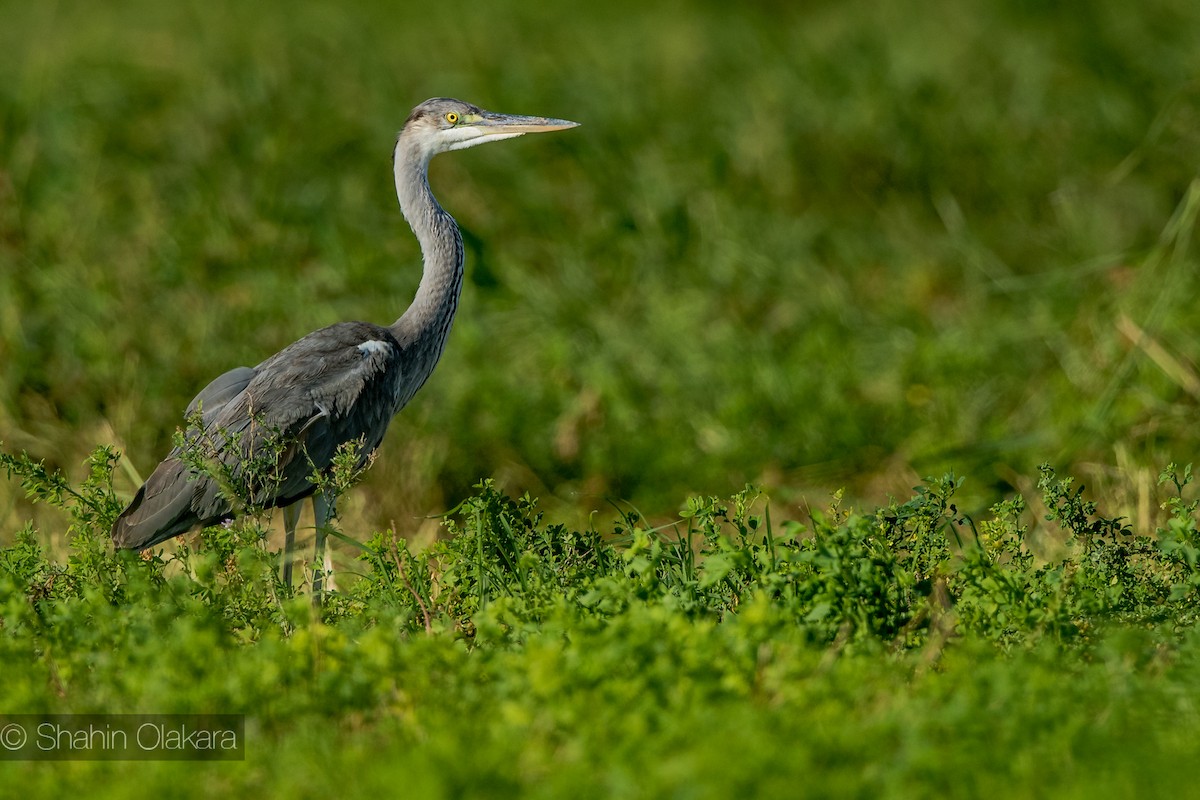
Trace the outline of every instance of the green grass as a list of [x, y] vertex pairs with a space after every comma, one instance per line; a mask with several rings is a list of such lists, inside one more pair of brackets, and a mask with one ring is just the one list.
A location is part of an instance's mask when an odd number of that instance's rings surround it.
[[[165, 791], [310, 794], [367, 793], [641, 796], [791, 794], [1132, 796], [1178, 791], [1193, 760], [1197, 662], [1187, 538], [1195, 512], [1156, 479], [1166, 463], [1191, 463], [1200, 444], [1196, 224], [1200, 198], [1200, 5], [1182, 0], [1139, 3], [913, 2], [886, 0], [742, 6], [689, 2], [588, 5], [235, 3], [0, 3], [0, 441], [66, 473], [60, 490], [22, 461], [0, 489], [0, 540], [12, 583], [0, 587], [6, 672], [0, 709], [247, 711], [254, 737], [245, 765], [5, 764], [6, 776], [35, 794], [124, 793], [131, 782]], [[446, 592], [429, 636], [413, 592], [342, 544], [338, 564], [364, 576], [322, 621], [272, 587], [270, 549], [218, 530], [167, 565], [116, 560], [102, 549], [104, 523], [167, 449], [189, 399], [212, 377], [339, 319], [393, 320], [415, 291], [421, 257], [397, 210], [388, 166], [391, 142], [410, 107], [430, 95], [454, 95], [496, 110], [574, 118], [580, 129], [443, 156], [433, 163], [433, 189], [465, 229], [469, 269], [460, 314], [438, 372], [394, 423], [371, 473], [340, 504], [342, 531], [364, 542], [383, 529], [412, 538], [413, 589]], [[738, 588], [748, 551], [712, 543], [707, 562], [637, 529], [715, 513], [707, 500], [755, 483], [770, 496], [775, 532], [828, 525], [847, 549], [869, 540], [879, 514], [922, 515], [947, 487], [923, 475], [967, 476], [924, 537], [924, 561], [889, 539], [850, 577], [825, 561], [755, 594]], [[538, 495], [545, 541], [622, 533], [561, 574], [520, 564], [548, 556], [491, 524], [501, 499]], [[971, 566], [968, 518], [1002, 545], [1004, 573]], [[1037, 468], [1045, 461], [1085, 484], [1098, 512]], [[124, 453], [108, 490], [108, 460], [81, 466], [101, 444]], [[1071, 549], [1098, 535], [1103, 543], [1098, 564]], [[71, 496], [92, 475], [87, 504], [64, 515]], [[428, 518], [464, 503], [448, 529]], [[487, 475], [499, 494], [473, 489]]]

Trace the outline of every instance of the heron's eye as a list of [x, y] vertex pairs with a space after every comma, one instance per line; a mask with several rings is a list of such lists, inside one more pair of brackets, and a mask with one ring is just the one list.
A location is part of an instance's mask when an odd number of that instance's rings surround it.
[[456, 112], [446, 112], [445, 117], [446, 121], [452, 124], [457, 124], [460, 118]]

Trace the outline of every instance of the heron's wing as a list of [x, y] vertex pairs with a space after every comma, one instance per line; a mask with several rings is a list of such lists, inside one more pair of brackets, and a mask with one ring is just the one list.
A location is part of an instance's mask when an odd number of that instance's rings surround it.
[[[131, 549], [145, 549], [182, 533], [199, 524], [213, 524], [228, 516], [230, 509], [227, 503], [220, 502], [218, 484], [205, 476], [197, 476], [178, 458], [180, 452], [177, 447], [155, 470], [114, 524], [112, 535], [116, 546]], [[212, 381], [194, 397], [186, 409], [185, 418], [201, 411], [203, 425], [207, 428], [228, 403], [242, 392], [254, 377], [255, 369], [243, 366], [227, 371]]]
[[142, 550], [185, 532], [199, 524], [216, 524], [223, 516], [219, 514], [208, 518], [193, 508], [197, 483], [205, 479], [191, 474], [184, 463], [172, 455], [159, 464], [148, 480], [139, 490], [130, 504], [115, 521], [112, 532], [115, 547]]
[[[223, 374], [200, 392], [189, 407], [190, 413], [202, 407], [204, 429], [199, 438], [200, 458], [223, 465], [235, 488], [248, 490], [252, 503], [263, 506], [287, 505], [312, 493], [315, 488], [310, 478], [314, 471], [328, 468], [339, 445], [361, 438], [363, 460], [378, 446], [392, 417], [403, 376], [403, 349], [387, 329], [365, 323], [339, 323], [306, 336], [255, 367], [241, 367]], [[177, 448], [161, 463], [114, 525], [113, 538], [118, 546], [136, 549], [147, 548], [198, 525], [208, 525], [233, 516], [233, 507], [216, 479], [187, 469]], [[257, 468], [267, 474], [251, 480], [245, 466], [252, 461], [259, 461]]]
[[202, 411], [206, 422], [215, 417], [228, 402], [242, 392], [254, 377], [255, 369], [242, 366], [230, 370], [213, 380], [194, 398], [186, 409], [185, 416], [190, 417], [198, 411]]
[[251, 454], [273, 446], [282, 448], [273, 474], [278, 486], [270, 489], [271, 497], [256, 496], [255, 501], [264, 505], [283, 504], [310, 494], [314, 487], [308, 476], [329, 466], [339, 445], [361, 438], [363, 460], [379, 445], [394, 412], [398, 388], [403, 378], [403, 350], [387, 329], [365, 323], [340, 323], [310, 334], [254, 368], [254, 378], [210, 421], [205, 418], [207, 433], [217, 441], [239, 440], [220, 455], [228, 466], [235, 467]]

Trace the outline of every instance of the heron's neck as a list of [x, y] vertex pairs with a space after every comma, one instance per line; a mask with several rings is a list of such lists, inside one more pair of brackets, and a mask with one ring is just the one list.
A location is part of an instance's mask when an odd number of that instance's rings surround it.
[[413, 303], [390, 328], [398, 341], [409, 350], [411, 367], [419, 374], [418, 387], [434, 368], [443, 351], [457, 307], [463, 280], [464, 251], [461, 234], [453, 218], [439, 206], [430, 189], [427, 177], [428, 157], [416, 152], [406, 152], [403, 137], [397, 145], [394, 164], [397, 192], [401, 210], [419, 242], [423, 254], [424, 272]]

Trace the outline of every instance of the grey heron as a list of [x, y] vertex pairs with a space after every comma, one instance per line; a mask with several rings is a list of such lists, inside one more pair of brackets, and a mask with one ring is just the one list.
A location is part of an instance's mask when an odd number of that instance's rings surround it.
[[[460, 296], [464, 272], [464, 244], [456, 221], [439, 205], [428, 184], [428, 166], [433, 155], [528, 134], [572, 128], [578, 123], [560, 119], [492, 113], [456, 99], [434, 98], [415, 106], [397, 138], [392, 162], [400, 208], [422, 248], [424, 269], [414, 300], [394, 324], [383, 326], [365, 322], [342, 322], [314, 331], [253, 367], [238, 367], [217, 377], [194, 398], [187, 410], [223, 467], [236, 474], [253, 458], [267, 454], [274, 479], [244, 499], [261, 508], [283, 507], [285, 527], [283, 579], [290, 586], [295, 534], [303, 498], [312, 497], [317, 563], [323, 562], [326, 532], [334, 513], [333, 502], [311, 480], [319, 471], [328, 470], [340, 445], [361, 441], [360, 467], [380, 444], [392, 417], [405, 406], [428, 379], [444, 350]], [[189, 467], [184, 452], [177, 446], [158, 466], [114, 524], [111, 535], [117, 548], [144, 550], [198, 526], [210, 526], [233, 518], [236, 507], [213, 475]], [[322, 574], [318, 567], [312, 583], [314, 596], [322, 593]], [[272, 435], [286, 445], [270, 451]]]

